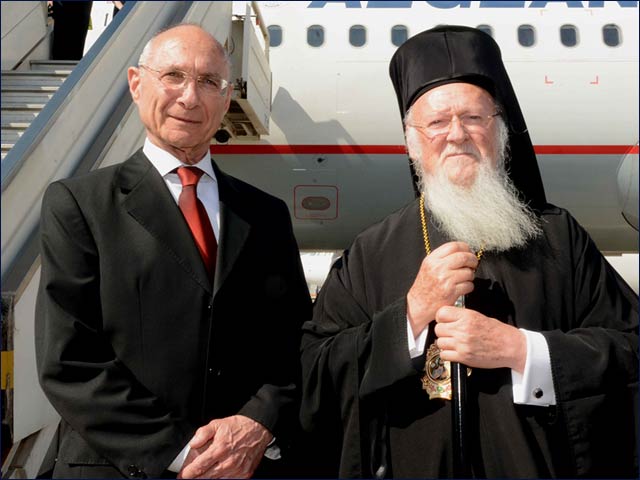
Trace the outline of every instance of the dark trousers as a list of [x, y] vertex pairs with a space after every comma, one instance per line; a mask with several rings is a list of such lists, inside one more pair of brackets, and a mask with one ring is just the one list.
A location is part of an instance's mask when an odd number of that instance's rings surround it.
[[90, 15], [93, 1], [55, 1], [53, 4], [53, 12], [54, 24], [52, 54], [52, 60], [80, 60], [83, 55], [85, 42], [90, 20]]

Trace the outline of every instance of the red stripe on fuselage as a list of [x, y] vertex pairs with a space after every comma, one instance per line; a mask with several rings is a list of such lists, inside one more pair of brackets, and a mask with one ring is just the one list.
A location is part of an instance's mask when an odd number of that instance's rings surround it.
[[281, 145], [259, 144], [234, 144], [230, 145], [211, 145], [211, 153], [228, 154], [402, 154], [406, 152], [405, 145], [299, 145]]
[[620, 155], [630, 153], [638, 154], [638, 146], [620, 145], [538, 145], [534, 147], [535, 152], [542, 155], [549, 154], [566, 154], [609, 155], [619, 154]]
[[[265, 155], [274, 154], [284, 155], [289, 154], [402, 154], [407, 152], [404, 145], [284, 145], [259, 144], [233, 144], [229, 145], [211, 145], [210, 150], [212, 154], [230, 155], [241, 154], [261, 154]], [[533, 147], [537, 155], [574, 155], [578, 154], [589, 155], [620, 155], [629, 153], [638, 154], [638, 146], [620, 145], [538, 145]]]

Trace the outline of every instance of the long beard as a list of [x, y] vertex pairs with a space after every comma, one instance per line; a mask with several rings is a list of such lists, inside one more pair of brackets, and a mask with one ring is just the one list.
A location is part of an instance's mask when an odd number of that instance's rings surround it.
[[[542, 233], [539, 220], [526, 204], [519, 199], [517, 190], [506, 173], [504, 166], [504, 159], [507, 149], [507, 138], [506, 127], [503, 123], [499, 128], [498, 136], [499, 156], [496, 169], [491, 167], [492, 163], [486, 158], [482, 160], [480, 167], [472, 185], [464, 187], [451, 183], [443, 170], [439, 168], [435, 174], [427, 174], [423, 169], [421, 161], [417, 159], [414, 163], [420, 179], [420, 188], [425, 197], [426, 204], [435, 223], [439, 229], [452, 239], [466, 242], [474, 250], [494, 251], [498, 252], [523, 246]], [[415, 153], [415, 142], [407, 137], [410, 152]]]

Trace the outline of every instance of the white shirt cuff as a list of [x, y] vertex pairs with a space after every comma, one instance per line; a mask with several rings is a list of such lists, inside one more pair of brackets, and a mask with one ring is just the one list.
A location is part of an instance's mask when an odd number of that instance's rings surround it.
[[281, 451], [278, 445], [275, 443], [276, 439], [274, 436], [267, 446], [266, 450], [264, 454], [265, 457], [271, 460], [280, 460], [281, 458]]
[[[190, 450], [190, 446], [188, 443], [183, 449], [176, 457], [169, 466], [167, 470], [177, 473], [181, 470], [185, 460]], [[281, 451], [279, 447], [275, 442], [275, 436], [269, 443], [265, 452], [264, 456], [272, 460], [277, 460], [281, 459]]]
[[542, 406], [556, 405], [556, 398], [551, 369], [551, 364], [548, 346], [544, 337], [541, 333], [520, 329], [525, 334], [527, 350], [526, 361], [523, 375], [511, 369], [513, 398], [515, 404], [522, 404]]
[[407, 316], [407, 330], [408, 348], [411, 359], [416, 358], [423, 354], [424, 352], [430, 324], [419, 334], [417, 338], [414, 337], [410, 322]]
[[187, 456], [190, 450], [190, 446], [188, 443], [176, 457], [167, 469], [172, 472], [180, 472]]

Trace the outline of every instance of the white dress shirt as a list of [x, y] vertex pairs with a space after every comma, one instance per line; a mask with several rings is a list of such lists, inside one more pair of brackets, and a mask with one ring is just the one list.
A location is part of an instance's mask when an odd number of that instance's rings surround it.
[[[511, 369], [513, 399], [515, 404], [522, 404], [542, 406], [556, 405], [555, 391], [552, 377], [550, 357], [547, 343], [542, 333], [519, 329], [526, 337], [527, 350], [526, 355], [526, 362], [523, 375]], [[426, 341], [431, 323], [416, 337], [414, 337], [410, 322], [407, 316], [407, 327], [408, 349], [411, 358], [415, 358], [423, 354], [426, 345]]]
[[182, 190], [182, 184], [177, 174], [174, 170], [179, 167], [184, 166], [191, 166], [199, 168], [204, 171], [205, 175], [202, 175], [197, 185], [197, 196], [203, 204], [207, 213], [212, 226], [215, 237], [219, 239], [220, 223], [220, 209], [218, 185], [216, 177], [212, 166], [211, 157], [208, 150], [199, 162], [193, 165], [187, 165], [183, 163], [171, 154], [155, 145], [147, 138], [143, 147], [143, 152], [164, 179], [166, 184], [176, 203]]

